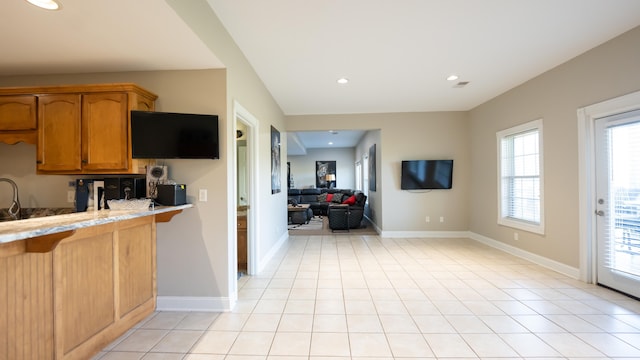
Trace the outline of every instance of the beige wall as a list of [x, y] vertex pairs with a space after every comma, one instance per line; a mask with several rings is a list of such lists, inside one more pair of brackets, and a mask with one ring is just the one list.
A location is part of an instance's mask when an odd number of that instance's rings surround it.
[[[215, 297], [225, 293], [228, 286], [225, 268], [219, 264], [227, 264], [226, 247], [228, 217], [226, 209], [217, 199], [225, 199], [227, 194], [227, 182], [225, 174], [227, 154], [225, 148], [227, 139], [222, 135], [220, 160], [167, 160], [170, 178], [187, 185], [187, 202], [196, 204], [195, 208], [186, 210], [168, 223], [158, 225], [158, 295], [206, 296]], [[133, 82], [157, 94], [156, 110], [216, 114], [221, 115], [219, 126], [223, 135], [228, 126], [226, 118], [225, 70], [138, 72], [12, 77], [0, 78], [0, 86], [107, 83], [114, 82]], [[70, 206], [66, 201], [67, 181], [75, 179], [75, 176], [55, 175], [35, 175], [35, 146], [26, 144], [10, 145], [2, 144], [0, 148], [3, 170], [20, 184], [22, 198], [28, 200], [22, 205], [57, 206]], [[210, 202], [196, 203], [198, 188], [208, 188]]]
[[336, 181], [335, 188], [344, 189], [355, 189], [355, 148], [336, 148], [334, 149], [307, 149], [307, 155], [291, 155], [287, 157], [287, 161], [291, 164], [291, 174], [294, 181], [294, 187], [299, 189], [316, 187], [316, 161], [336, 161]]
[[[188, 307], [192, 305], [218, 309], [234, 301], [236, 286], [235, 252], [235, 184], [234, 180], [235, 164], [235, 122], [233, 118], [233, 105], [236, 100], [257, 118], [259, 123], [254, 133], [258, 140], [258, 179], [270, 179], [270, 150], [270, 125], [284, 131], [282, 112], [253, 70], [204, 0], [183, 1], [167, 0], [228, 68], [223, 70], [169, 71], [12, 77], [0, 78], [0, 86], [64, 84], [73, 83], [134, 82], [159, 95], [157, 110], [166, 111], [213, 113], [220, 115], [221, 156], [219, 160], [168, 160], [170, 177], [187, 184], [188, 202], [197, 204], [195, 208], [186, 210], [171, 221], [158, 227], [158, 284], [159, 296], [167, 298], [178, 297], [172, 305]], [[287, 236], [286, 223], [286, 191], [272, 195], [269, 181], [261, 180], [254, 200], [256, 205], [252, 212], [257, 238], [257, 264], [263, 264]], [[45, 185], [65, 186], [70, 177], [63, 176], [54, 183], [46, 181], [48, 177], [35, 174], [35, 157], [32, 163], [29, 158], [35, 154], [35, 147], [22, 144], [13, 147], [1, 144], [0, 151], [14, 151], [19, 157], [1, 155], [0, 160], [9, 159], [15, 170], [5, 168], [4, 160], [2, 172], [22, 174], [35, 189], [44, 189], [34, 197], [50, 200], [54, 207], [66, 199], [66, 190], [61, 196], [49, 196]], [[199, 188], [209, 189], [209, 202], [196, 202]], [[282, 168], [282, 179], [286, 177], [286, 167]], [[286, 154], [286, 143], [281, 151]]]
[[[287, 116], [286, 121], [287, 131], [362, 129], [366, 130], [379, 129], [379, 139], [366, 137], [356, 151], [357, 158], [373, 143], [377, 144], [377, 191], [369, 193], [368, 203], [373, 213], [373, 221], [383, 234], [396, 235], [406, 232], [466, 231], [468, 227], [468, 205], [470, 182], [470, 154], [467, 112], [435, 112], [430, 113], [357, 114], [335, 115]], [[453, 190], [436, 190], [429, 192], [409, 192], [400, 190], [400, 166], [402, 160], [419, 159], [454, 159], [454, 169]], [[446, 222], [433, 221], [443, 215]], [[430, 216], [432, 220], [429, 224], [425, 222], [425, 216]]]
[[[234, 104], [237, 102], [257, 119], [259, 126], [251, 133], [257, 137], [257, 193], [253, 197], [253, 205], [248, 213], [249, 231], [255, 233], [257, 242], [254, 247], [256, 254], [256, 270], [260, 270], [281, 243], [287, 240], [286, 189], [286, 182], [280, 193], [272, 194], [270, 181], [271, 173], [270, 131], [272, 125], [284, 135], [284, 117], [281, 110], [242, 53], [230, 37], [205, 0], [165, 0], [227, 67], [227, 118], [233, 118]], [[232, 174], [235, 170], [235, 144], [230, 141], [227, 145], [227, 151], [232, 158], [227, 163], [226, 172], [219, 173], [220, 178], [229, 176], [229, 186], [235, 186], [234, 178]], [[233, 295], [235, 282], [231, 276], [236, 270], [233, 263], [215, 265], [219, 267], [228, 266], [223, 273], [230, 277], [229, 289], [225, 293]], [[235, 191], [229, 191], [225, 204], [229, 216], [235, 216]], [[235, 220], [227, 223], [227, 231], [230, 235], [230, 246], [235, 242]], [[230, 126], [226, 130], [226, 138], [235, 139], [235, 129]], [[286, 166], [281, 166], [281, 179], [286, 179]], [[282, 141], [281, 154], [286, 154], [286, 141]], [[235, 256], [235, 251], [230, 247], [228, 255]], [[281, 164], [285, 163], [287, 158], [281, 157]]]
[[[157, 110], [217, 113], [221, 118], [221, 160], [176, 160], [168, 162], [172, 178], [188, 184], [188, 202], [195, 202], [198, 188], [209, 188], [209, 201], [186, 211], [158, 229], [159, 292], [161, 296], [202, 297], [224, 300], [234, 296], [235, 272], [233, 264], [235, 233], [233, 175], [235, 165], [233, 103], [237, 101], [260, 121], [255, 131], [258, 141], [258, 192], [255, 196], [256, 205], [253, 214], [258, 235], [258, 263], [263, 263], [286, 237], [286, 184], [281, 193], [272, 195], [270, 189], [270, 126], [275, 126], [283, 134], [287, 131], [359, 129], [373, 130], [356, 149], [357, 158], [375, 142], [377, 149], [377, 191], [368, 194], [375, 225], [385, 233], [392, 235], [468, 230], [574, 267], [578, 266], [577, 108], [640, 89], [640, 28], [635, 29], [468, 112], [324, 115], [284, 117], [278, 106], [204, 0], [166, 0], [223, 62], [227, 70], [176, 71], [9, 77], [0, 78], [0, 86], [111, 82], [134, 82], [160, 95]], [[513, 230], [496, 225], [496, 171], [495, 132], [537, 118], [544, 118], [546, 215], [547, 233], [541, 236], [520, 232], [520, 240], [513, 243]], [[22, 197], [27, 203], [42, 206], [66, 206], [66, 193], [52, 195], [50, 186], [66, 188], [67, 176], [35, 176], [35, 146], [22, 144], [12, 146], [0, 144], [1, 176], [16, 176], [24, 183]], [[454, 158], [453, 189], [419, 193], [400, 191], [400, 163], [403, 159]], [[445, 218], [444, 224], [436, 221], [441, 215]], [[286, 180], [286, 169], [283, 165], [282, 178]], [[425, 223], [425, 216], [431, 216], [431, 223]], [[286, 142], [281, 152], [286, 155]]]
[[[471, 158], [470, 227], [470, 231], [576, 268], [579, 264], [578, 185], [578, 134], [576, 110], [581, 107], [632, 92], [640, 89], [640, 27], [629, 32], [519, 86], [470, 111]], [[497, 225], [497, 179], [496, 132], [538, 118], [543, 118], [545, 212], [546, 232], [544, 236], [519, 231], [519, 241], [514, 241], [514, 229]]]

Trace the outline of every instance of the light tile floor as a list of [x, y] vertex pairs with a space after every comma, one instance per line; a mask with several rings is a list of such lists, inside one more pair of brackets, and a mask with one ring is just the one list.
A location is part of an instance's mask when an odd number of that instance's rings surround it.
[[286, 245], [261, 274], [239, 279], [239, 302], [231, 313], [157, 312], [106, 348], [94, 359], [197, 360], [289, 360], [482, 359], [640, 359], [640, 302], [609, 290], [578, 281], [467, 239], [389, 239], [372, 236], [333, 235], [329, 236], [292, 236]]

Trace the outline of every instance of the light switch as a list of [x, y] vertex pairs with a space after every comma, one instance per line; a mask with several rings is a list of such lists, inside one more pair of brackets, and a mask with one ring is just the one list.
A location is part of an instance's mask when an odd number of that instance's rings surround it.
[[199, 189], [199, 201], [204, 202], [206, 202], [208, 194], [207, 193], [207, 189]]

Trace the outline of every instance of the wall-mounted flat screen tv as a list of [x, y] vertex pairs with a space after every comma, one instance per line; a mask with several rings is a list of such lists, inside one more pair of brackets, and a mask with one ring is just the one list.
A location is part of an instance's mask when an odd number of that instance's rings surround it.
[[402, 161], [401, 176], [401, 189], [404, 190], [443, 189], [452, 189], [453, 160], [407, 160]]
[[219, 159], [218, 115], [159, 112], [137, 111], [131, 111], [131, 126], [132, 158], [159, 159]]

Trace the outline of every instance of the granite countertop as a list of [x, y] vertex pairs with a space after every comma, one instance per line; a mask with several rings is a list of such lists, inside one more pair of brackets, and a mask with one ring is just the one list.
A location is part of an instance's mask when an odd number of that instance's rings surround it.
[[0, 222], [0, 244], [46, 235], [113, 222], [169, 212], [193, 207], [192, 203], [178, 206], [156, 206], [155, 208], [147, 210], [105, 210], [82, 212], [60, 215], [56, 215], [25, 219], [12, 221]]
[[[21, 208], [20, 215], [21, 219], [25, 219], [41, 217], [50, 216], [56, 215], [69, 214], [74, 212], [74, 208]], [[0, 222], [9, 221], [15, 221], [10, 216], [7, 208], [2, 208], [4, 209], [0, 209]]]

